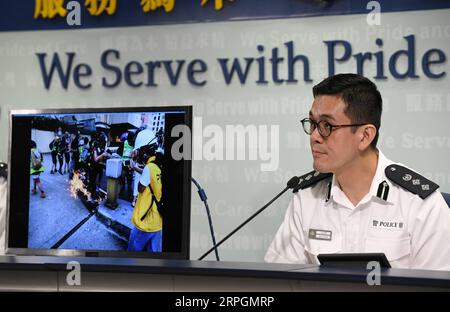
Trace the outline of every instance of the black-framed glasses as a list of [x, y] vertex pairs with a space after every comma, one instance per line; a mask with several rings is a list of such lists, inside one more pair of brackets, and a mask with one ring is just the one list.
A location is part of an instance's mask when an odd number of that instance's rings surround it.
[[325, 138], [330, 136], [333, 130], [345, 127], [355, 127], [365, 125], [367, 125], [367, 123], [357, 124], [337, 125], [333, 125], [328, 122], [324, 120], [317, 122], [309, 118], [305, 118], [301, 120], [301, 122], [304, 130], [306, 134], [311, 135], [314, 131], [317, 128], [320, 135]]

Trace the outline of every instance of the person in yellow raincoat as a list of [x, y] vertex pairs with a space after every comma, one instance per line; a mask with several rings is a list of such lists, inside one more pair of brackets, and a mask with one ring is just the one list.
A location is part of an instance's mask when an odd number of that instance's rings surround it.
[[128, 250], [133, 251], [162, 252], [162, 231], [163, 219], [157, 205], [161, 205], [162, 190], [161, 169], [155, 162], [156, 158], [154, 149], [148, 145], [140, 148], [139, 155], [146, 165], [140, 178], [138, 186], [139, 193], [137, 199], [135, 207], [132, 214], [132, 221], [135, 227], [131, 231], [129, 239]]

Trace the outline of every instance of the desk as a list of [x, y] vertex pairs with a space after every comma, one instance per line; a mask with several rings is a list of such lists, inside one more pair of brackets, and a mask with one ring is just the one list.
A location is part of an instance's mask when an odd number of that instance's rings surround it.
[[[381, 269], [381, 286], [368, 286], [366, 280], [368, 271], [363, 268], [339, 267], [329, 267], [310, 265], [257, 263], [174, 260], [62, 257], [0, 256], [0, 290], [61, 291], [210, 291], [283, 291], [287, 292], [298, 291], [384, 291], [435, 291], [439, 290], [450, 291], [450, 272], [396, 269]], [[71, 261], [77, 261], [81, 267], [81, 286], [69, 286], [66, 281], [68, 273], [67, 264]]]

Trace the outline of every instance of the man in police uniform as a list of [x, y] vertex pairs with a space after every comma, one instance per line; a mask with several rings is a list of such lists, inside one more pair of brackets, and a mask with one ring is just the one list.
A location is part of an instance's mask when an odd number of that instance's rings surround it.
[[450, 210], [438, 189], [438, 185], [406, 167], [388, 160], [376, 147], [381, 118], [382, 104], [381, 94], [370, 80], [356, 74], [340, 74], [324, 80], [313, 88], [314, 100], [308, 117], [302, 120], [304, 130], [310, 137], [314, 171], [301, 176], [300, 183], [294, 190], [295, 194], [288, 208], [284, 220], [266, 254], [264, 261], [286, 263], [318, 263], [316, 255], [328, 253], [384, 253], [393, 267], [402, 268], [441, 270], [450, 270]]

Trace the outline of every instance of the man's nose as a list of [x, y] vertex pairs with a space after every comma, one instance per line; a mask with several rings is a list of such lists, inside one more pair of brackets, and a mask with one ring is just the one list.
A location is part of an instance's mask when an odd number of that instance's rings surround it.
[[318, 130], [318, 127], [315, 127], [315, 128], [312, 133], [311, 132], [310, 138], [312, 142], [322, 143], [323, 142], [323, 138], [320, 134]]

